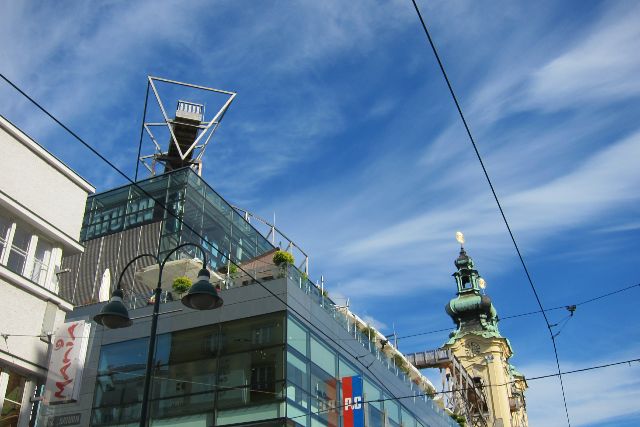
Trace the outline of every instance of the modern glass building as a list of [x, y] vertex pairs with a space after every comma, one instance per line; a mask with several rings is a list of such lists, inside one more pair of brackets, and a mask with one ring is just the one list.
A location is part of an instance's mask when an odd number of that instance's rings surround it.
[[[67, 273], [60, 275], [61, 294], [76, 305], [84, 305], [101, 301], [101, 291], [102, 279], [107, 271], [111, 277], [119, 272], [130, 259], [141, 253], [156, 254], [161, 257], [180, 244], [188, 242], [200, 244], [206, 249], [210, 268], [214, 270], [227, 263], [229, 256], [235, 263], [245, 263], [274, 249], [273, 245], [190, 168], [187, 167], [88, 197], [80, 237], [86, 248], [85, 253], [63, 258], [62, 269]], [[149, 289], [145, 284], [133, 281], [133, 268], [125, 278], [132, 286], [124, 290], [127, 295], [148, 293]], [[201, 257], [200, 253], [187, 246], [174, 257], [188, 258]], [[153, 263], [150, 259], [143, 259], [135, 266], [140, 269]]]
[[[209, 269], [217, 271], [231, 260], [242, 267], [242, 272], [217, 279], [224, 305], [216, 310], [200, 312], [190, 310], [170, 298], [162, 299], [157, 346], [154, 359], [150, 409], [151, 425], [189, 427], [275, 425], [352, 427], [343, 416], [345, 405], [344, 378], [362, 378], [362, 394], [359, 405], [365, 426], [457, 426], [432, 397], [434, 389], [389, 343], [384, 343], [353, 314], [335, 304], [295, 266], [277, 267], [272, 260], [276, 248], [190, 168], [181, 168], [137, 183], [98, 194], [88, 199], [81, 234], [86, 252], [63, 259], [60, 289], [77, 306], [66, 321], [90, 320], [101, 310], [114, 284], [107, 278], [118, 277], [127, 262], [143, 252], [163, 256], [183, 242], [197, 243], [206, 249]], [[149, 295], [150, 285], [141, 279], [153, 261], [143, 260], [125, 272], [122, 285], [133, 322], [130, 328], [111, 330], [93, 324], [78, 401], [41, 408], [42, 423], [74, 421], [81, 425], [104, 426], [136, 426], [140, 415], [150, 327], [148, 298], [135, 299], [136, 294]], [[202, 254], [189, 248], [176, 254], [176, 263], [189, 262]]]
[[[457, 425], [424, 390], [405, 374], [395, 358], [389, 358], [350, 318], [345, 312], [303, 279], [297, 270], [273, 267], [272, 279], [244, 286], [240, 284], [222, 291], [225, 303], [220, 309], [204, 312], [190, 311], [177, 302], [162, 303], [158, 341], [153, 368], [152, 399], [150, 406], [151, 425], [164, 426], [264, 425], [269, 426], [346, 426], [343, 419], [343, 378], [357, 376], [363, 377], [363, 413], [365, 426], [453, 426]], [[145, 307], [129, 312], [135, 320], [132, 328], [111, 330], [97, 326], [92, 337], [79, 402], [56, 406], [48, 415], [81, 414], [81, 424], [88, 423], [93, 426], [135, 426], [139, 418], [148, 342], [150, 308]], [[100, 310], [101, 304], [77, 308], [67, 320], [89, 319]]]

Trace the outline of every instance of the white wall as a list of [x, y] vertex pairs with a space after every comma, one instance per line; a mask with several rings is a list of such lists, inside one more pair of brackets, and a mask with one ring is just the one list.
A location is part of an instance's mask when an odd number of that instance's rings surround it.
[[[47, 303], [44, 299], [29, 293], [0, 278], [0, 313], [2, 313], [2, 326], [0, 332], [9, 336], [0, 340], [0, 359], [13, 365], [43, 375], [45, 371], [32, 364], [47, 367], [48, 344], [40, 340], [37, 336], [41, 334]], [[54, 324], [58, 325], [64, 321], [65, 313], [58, 305], [56, 310]], [[19, 359], [25, 359], [34, 364], [25, 362]], [[8, 356], [5, 352], [12, 353]]]
[[0, 181], [0, 189], [29, 209], [45, 219], [61, 230], [75, 239], [78, 238], [86, 201], [87, 194], [94, 189], [73, 172], [4, 119], [0, 117]]

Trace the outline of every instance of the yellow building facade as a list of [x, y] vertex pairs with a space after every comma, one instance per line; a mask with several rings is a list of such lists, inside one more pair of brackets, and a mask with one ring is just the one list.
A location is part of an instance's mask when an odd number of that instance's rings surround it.
[[513, 351], [508, 339], [502, 336], [498, 329], [498, 315], [490, 297], [484, 293], [484, 281], [475, 269], [473, 259], [466, 254], [463, 246], [455, 263], [457, 270], [453, 275], [457, 285], [457, 295], [445, 307], [446, 311], [456, 324], [457, 328], [443, 347], [452, 351], [469, 374], [480, 379], [482, 390], [486, 398], [487, 406], [484, 410], [485, 423], [479, 424], [494, 427], [527, 427], [528, 423], [524, 393], [527, 387], [526, 378], [509, 363]]

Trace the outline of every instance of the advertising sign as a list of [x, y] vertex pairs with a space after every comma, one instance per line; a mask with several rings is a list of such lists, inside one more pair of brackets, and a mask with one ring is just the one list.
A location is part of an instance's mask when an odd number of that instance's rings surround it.
[[364, 415], [363, 392], [363, 381], [361, 376], [342, 377], [342, 411], [344, 423], [344, 427], [364, 427]]
[[61, 324], [52, 337], [53, 346], [50, 359], [45, 392], [45, 403], [54, 404], [76, 401], [79, 395], [83, 370], [86, 357], [91, 326], [89, 322], [82, 320]]

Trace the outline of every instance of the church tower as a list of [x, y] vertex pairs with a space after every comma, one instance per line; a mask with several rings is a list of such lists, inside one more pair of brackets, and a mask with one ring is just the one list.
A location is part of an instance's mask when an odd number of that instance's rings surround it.
[[513, 350], [508, 339], [501, 335], [498, 328], [498, 315], [490, 297], [484, 293], [485, 283], [475, 268], [473, 260], [466, 252], [463, 246], [464, 240], [461, 232], [455, 236], [461, 245], [460, 253], [455, 262], [457, 270], [453, 275], [457, 286], [457, 294], [445, 307], [446, 312], [453, 320], [457, 327], [444, 347], [451, 350], [470, 374], [480, 379], [487, 397], [489, 425], [499, 427], [528, 427], [524, 392], [527, 387], [525, 378], [509, 363]]

